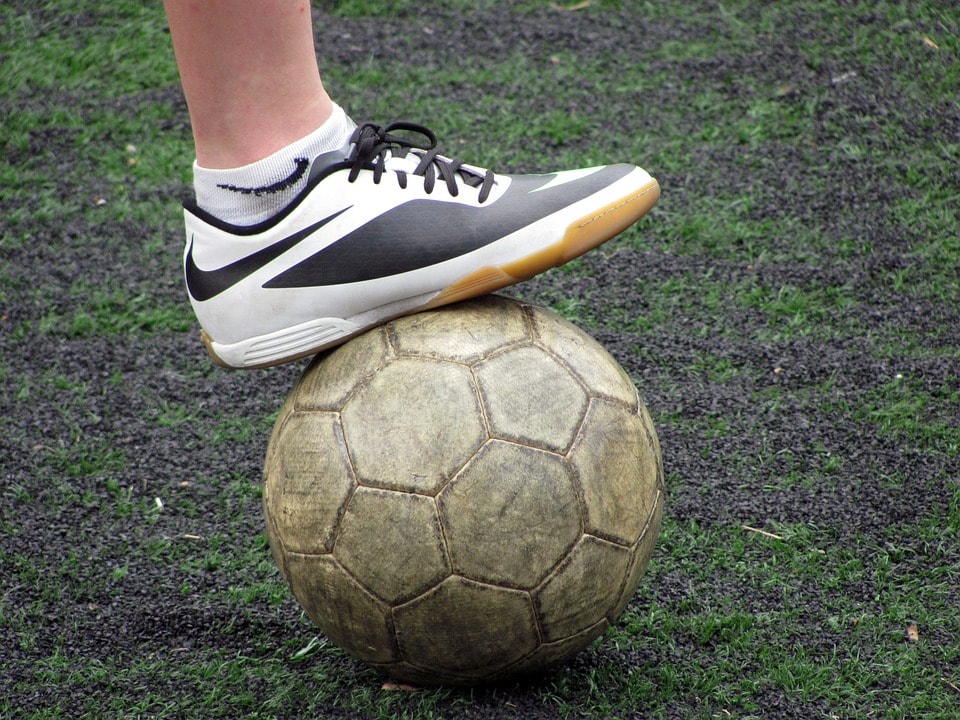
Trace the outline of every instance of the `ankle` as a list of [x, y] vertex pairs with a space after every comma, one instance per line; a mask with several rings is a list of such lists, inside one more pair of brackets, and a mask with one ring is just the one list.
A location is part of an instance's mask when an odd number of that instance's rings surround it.
[[311, 134], [329, 120], [337, 107], [325, 92], [316, 96], [310, 103], [298, 104], [296, 111], [269, 114], [245, 112], [242, 117], [232, 118], [223, 115], [217, 127], [206, 129], [194, 125], [194, 138], [197, 164], [203, 168], [221, 170], [240, 168], [264, 159]]
[[[324, 122], [311, 128], [307, 133], [265, 155], [258, 151], [256, 160], [236, 166], [222, 167], [206, 165], [199, 155], [194, 165], [194, 188], [198, 206], [223, 221], [237, 225], [253, 225], [272, 217], [289, 204], [306, 185], [310, 163], [317, 155], [342, 147], [349, 138], [354, 125], [340, 107], [331, 103], [330, 112]], [[259, 143], [258, 148], [269, 147], [276, 143]]]

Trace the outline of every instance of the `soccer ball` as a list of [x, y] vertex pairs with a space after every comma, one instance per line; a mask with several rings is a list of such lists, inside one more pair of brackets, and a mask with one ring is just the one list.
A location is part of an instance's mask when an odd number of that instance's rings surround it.
[[480, 684], [535, 672], [573, 656], [597, 639], [627, 606], [649, 561], [659, 531], [664, 497], [661, 452], [652, 421], [627, 374], [596, 341], [552, 312], [496, 295], [395, 320], [315, 359], [304, 372], [280, 409], [265, 459], [264, 509], [271, 549], [298, 602], [323, 632], [351, 655], [400, 680], [420, 684]]

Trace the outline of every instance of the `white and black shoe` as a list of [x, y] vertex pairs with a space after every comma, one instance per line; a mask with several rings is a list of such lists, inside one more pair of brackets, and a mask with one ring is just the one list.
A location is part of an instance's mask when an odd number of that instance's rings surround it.
[[[395, 123], [384, 128], [369, 123], [357, 128], [345, 148], [318, 156], [311, 165], [309, 182], [303, 192], [274, 218], [250, 227], [226, 224], [190, 203], [185, 206], [186, 242], [184, 257], [185, 279], [192, 306], [201, 325], [203, 342], [216, 362], [231, 368], [265, 367], [297, 359], [338, 344], [387, 320], [497, 290], [569, 261], [623, 231], [646, 213], [659, 198], [659, 185], [645, 170], [627, 163], [539, 175], [502, 175], [439, 155], [434, 133], [418, 124]], [[411, 132], [424, 136], [425, 142], [411, 141]]]

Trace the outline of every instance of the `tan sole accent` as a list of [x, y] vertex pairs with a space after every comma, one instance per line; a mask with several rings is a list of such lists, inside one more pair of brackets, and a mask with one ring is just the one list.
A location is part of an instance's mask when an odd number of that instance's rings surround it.
[[571, 223], [560, 241], [546, 248], [509, 263], [496, 267], [481, 268], [455, 282], [443, 290], [422, 309], [430, 309], [491, 292], [530, 278], [549, 269], [566, 263], [618, 234], [630, 226], [650, 210], [660, 197], [660, 189], [656, 180], [652, 180], [649, 184], [628, 197], [617, 200]]
[[560, 266], [581, 255], [625, 230], [650, 210], [660, 197], [660, 187], [655, 179], [649, 184], [632, 195], [616, 201], [585, 216], [570, 224], [561, 240], [549, 247], [501, 267], [503, 271], [520, 279], [527, 279], [550, 268]]
[[222, 361], [213, 348], [212, 340], [205, 330], [201, 329], [200, 332], [200, 339], [205, 348], [215, 365], [228, 369], [236, 369]]
[[457, 302], [492, 292], [498, 289], [512, 285], [524, 279], [510, 274], [498, 267], [485, 267], [479, 269], [448, 286], [423, 307], [422, 310], [430, 309]]

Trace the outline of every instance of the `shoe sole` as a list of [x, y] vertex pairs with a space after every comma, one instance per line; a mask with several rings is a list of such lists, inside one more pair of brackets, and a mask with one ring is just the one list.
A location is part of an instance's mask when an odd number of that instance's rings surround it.
[[201, 341], [215, 364], [228, 369], [265, 368], [305, 358], [340, 344], [368, 330], [398, 317], [447, 305], [492, 292], [528, 279], [554, 267], [562, 265], [592, 249], [625, 230], [647, 213], [661, 196], [657, 180], [651, 179], [649, 183], [633, 193], [594, 211], [569, 224], [562, 238], [554, 244], [523, 257], [498, 266], [488, 266], [477, 269], [437, 292], [389, 304], [352, 319], [326, 318], [244, 342], [240, 351], [234, 346], [220, 345], [201, 329]]

